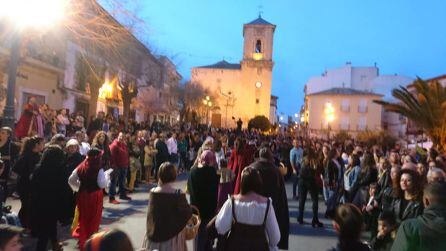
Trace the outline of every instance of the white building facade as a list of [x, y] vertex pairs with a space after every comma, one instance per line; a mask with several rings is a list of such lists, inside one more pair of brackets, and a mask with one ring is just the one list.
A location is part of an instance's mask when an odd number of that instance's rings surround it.
[[[414, 79], [406, 76], [396, 75], [380, 75], [378, 66], [364, 67], [354, 67], [349, 61], [345, 65], [339, 68], [331, 69], [327, 70], [320, 76], [311, 77], [306, 84], [306, 95], [308, 95], [324, 91], [334, 88], [347, 88], [361, 91], [372, 92], [378, 94], [383, 95], [382, 100], [395, 101], [391, 95], [391, 90], [400, 86], [406, 86], [413, 82]], [[394, 113], [389, 113], [382, 110], [382, 128], [387, 131], [390, 135], [397, 137], [401, 137], [405, 135], [406, 131], [406, 119]]]

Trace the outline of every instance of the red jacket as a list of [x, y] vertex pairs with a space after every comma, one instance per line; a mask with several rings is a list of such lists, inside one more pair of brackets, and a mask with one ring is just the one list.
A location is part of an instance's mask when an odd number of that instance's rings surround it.
[[127, 147], [125, 143], [121, 143], [117, 141], [119, 140], [114, 140], [110, 146], [111, 158], [111, 164], [112, 168], [128, 168], [129, 166], [129, 156]]

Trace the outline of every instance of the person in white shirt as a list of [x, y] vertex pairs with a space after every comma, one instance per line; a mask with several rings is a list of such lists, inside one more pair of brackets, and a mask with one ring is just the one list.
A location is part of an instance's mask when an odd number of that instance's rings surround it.
[[242, 171], [241, 184], [241, 189], [240, 194], [235, 195], [227, 200], [216, 217], [215, 226], [218, 233], [223, 235], [229, 231], [231, 232], [226, 243], [228, 250], [278, 250], [277, 245], [280, 239], [280, 232], [278, 223], [275, 214], [271, 199], [259, 195], [259, 190], [262, 186], [261, 176], [257, 170], [251, 167], [247, 167]]
[[178, 148], [177, 141], [176, 137], [178, 136], [176, 134], [175, 131], [167, 141], [166, 143], [170, 157], [170, 159], [169, 159], [171, 163], [176, 165], [177, 167], [178, 165]]
[[61, 109], [59, 114], [58, 114], [56, 118], [57, 120], [56, 125], [57, 123], [57, 129], [58, 133], [60, 133], [64, 135], [66, 135], [66, 126], [70, 124], [70, 121], [67, 114], [67, 110], [64, 108], [62, 109]]
[[87, 136], [85, 132], [81, 131], [77, 131], [75, 134], [76, 138], [79, 143], [79, 151], [82, 156], [86, 156], [91, 147], [89, 143], [87, 141]]

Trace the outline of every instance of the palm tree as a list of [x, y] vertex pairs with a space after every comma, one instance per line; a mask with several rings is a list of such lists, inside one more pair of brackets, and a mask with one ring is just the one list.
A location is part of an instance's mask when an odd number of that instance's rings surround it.
[[394, 103], [378, 100], [373, 101], [383, 106], [386, 111], [393, 112], [403, 115], [414, 122], [414, 124], [424, 131], [431, 139], [434, 145], [441, 149], [446, 149], [446, 87], [442, 86], [438, 81], [427, 82], [419, 78], [411, 85], [414, 87], [415, 91], [411, 92], [406, 88], [401, 86], [400, 88], [392, 90], [392, 95], [400, 102]]

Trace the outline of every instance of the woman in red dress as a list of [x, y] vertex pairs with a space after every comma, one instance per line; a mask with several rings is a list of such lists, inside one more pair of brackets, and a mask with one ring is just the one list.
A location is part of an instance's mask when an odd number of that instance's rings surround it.
[[43, 121], [39, 111], [39, 107], [36, 101], [36, 97], [30, 97], [27, 103], [24, 108], [24, 111], [19, 120], [15, 129], [16, 137], [21, 138], [28, 136], [39, 135], [39, 137], [43, 137]]
[[69, 178], [68, 183], [74, 191], [78, 191], [77, 198], [77, 207], [79, 212], [78, 229], [73, 232], [79, 233], [79, 245], [82, 251], [84, 248], [85, 243], [90, 237], [90, 236], [99, 230], [102, 215], [103, 201], [103, 194], [102, 190], [106, 185], [107, 183], [104, 172], [102, 168], [101, 155], [101, 150], [94, 148], [87, 152], [87, 159], [82, 162], [73, 172]]
[[238, 194], [240, 192], [240, 188], [241, 174], [244, 168], [250, 165], [254, 160], [254, 156], [256, 149], [254, 145], [248, 144], [241, 138], [237, 138], [234, 144], [234, 148], [231, 153], [229, 160], [228, 167], [233, 171], [235, 175], [235, 179], [234, 194]]

